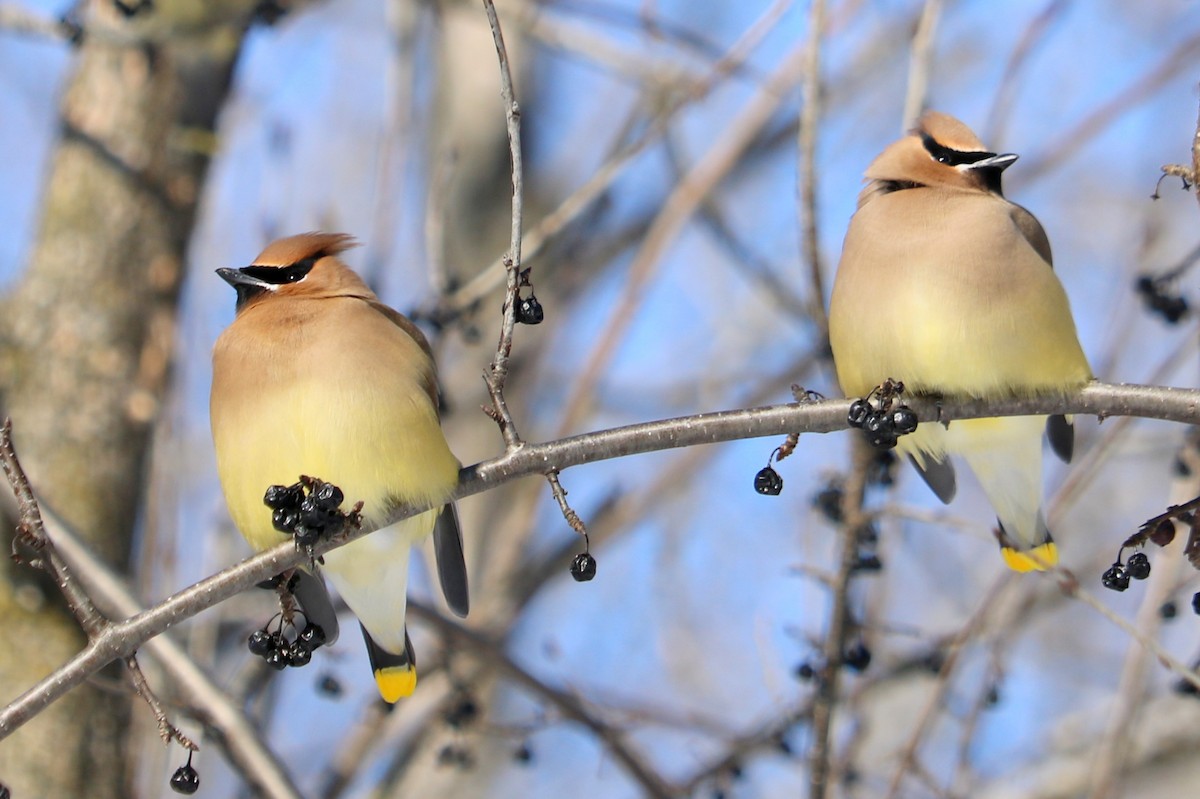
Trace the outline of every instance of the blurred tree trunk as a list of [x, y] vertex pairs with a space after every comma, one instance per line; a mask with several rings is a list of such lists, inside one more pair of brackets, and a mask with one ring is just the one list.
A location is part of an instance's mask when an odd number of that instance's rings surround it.
[[[161, 0], [127, 21], [109, 0], [95, 0], [86, 8], [84, 34], [75, 71], [61, 100], [61, 137], [48, 172], [39, 231], [24, 276], [5, 300], [0, 320], [0, 384], [4, 411], [13, 418], [15, 441], [39, 496], [86, 534], [92, 546], [119, 569], [128, 565], [150, 435], [169, 370], [174, 316], [185, 253], [212, 145], [215, 120], [229, 88], [232, 68], [254, 5], [253, 0]], [[124, 750], [130, 707], [126, 691], [108, 692], [87, 688], [56, 704], [0, 746], [0, 779], [18, 797], [128, 797]], [[76, 623], [65, 613], [54, 589], [36, 583], [32, 573], [3, 559], [0, 569], [0, 681], [10, 699], [74, 654], [82, 643]]]

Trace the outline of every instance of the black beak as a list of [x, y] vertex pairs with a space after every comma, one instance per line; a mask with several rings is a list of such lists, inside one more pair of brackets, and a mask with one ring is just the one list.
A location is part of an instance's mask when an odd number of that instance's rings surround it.
[[240, 269], [226, 268], [219, 268], [215, 272], [234, 288], [237, 294], [236, 308], [240, 310], [253, 299], [268, 291], [276, 290], [276, 286], [266, 281], [248, 274]]
[[1008, 153], [994, 155], [972, 163], [967, 165], [967, 168], [974, 170], [981, 169], [991, 169], [998, 173], [1010, 166], [1020, 157], [1016, 154]]

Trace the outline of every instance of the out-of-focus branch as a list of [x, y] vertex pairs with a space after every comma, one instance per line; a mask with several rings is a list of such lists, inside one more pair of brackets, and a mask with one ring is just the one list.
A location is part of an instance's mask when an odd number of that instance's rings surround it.
[[860, 435], [852, 439], [852, 468], [845, 485], [841, 506], [843, 520], [839, 530], [839, 544], [838, 567], [831, 584], [832, 601], [822, 654], [822, 662], [817, 671], [812, 717], [812, 740], [809, 753], [809, 796], [813, 799], [824, 799], [828, 794], [832, 769], [833, 753], [831, 735], [834, 714], [839, 698], [839, 687], [848, 635], [852, 622], [849, 604], [849, 588], [859, 550], [858, 541], [868, 523], [868, 517], [863, 508], [869, 470], [875, 453]]
[[500, 675], [550, 703], [565, 717], [588, 728], [642, 788], [646, 795], [660, 799], [667, 799], [679, 795], [649, 764], [627, 745], [622, 734], [591, 712], [580, 698], [564, 690], [550, 686], [513, 661], [505, 651], [487, 638], [443, 616], [422, 603], [410, 600], [409, 607], [414, 616], [435, 628], [455, 645], [469, 648]]
[[926, 0], [913, 37], [910, 54], [908, 78], [902, 124], [902, 132], [906, 132], [913, 127], [923, 110], [927, 99], [929, 78], [932, 69], [936, 28], [940, 18], [943, 4], [943, 0]]
[[1158, 90], [1181, 71], [1194, 65], [1200, 53], [1200, 34], [1190, 37], [1179, 44], [1155, 67], [1093, 111], [1064, 133], [1044, 151], [1026, 158], [1018, 175], [1013, 176], [1020, 184], [1038, 179], [1054, 166], [1081, 148], [1090, 140], [1116, 121], [1131, 108], [1152, 98]]
[[646, 235], [644, 243], [631, 264], [622, 295], [604, 328], [604, 334], [590, 352], [568, 398], [558, 429], [562, 435], [575, 427], [584, 416], [600, 378], [624, 337], [646, 295], [644, 289], [669, 244], [678, 237], [701, 202], [728, 175], [772, 116], [788, 90], [802, 73], [806, 49], [800, 47], [791, 51], [768, 80], [712, 146], [687, 173], [670, 195]]
[[[710, 413], [637, 424], [543, 443], [525, 443], [518, 449], [462, 470], [455, 499], [479, 493], [519, 478], [612, 458], [667, 449], [796, 432], [828, 432], [845, 429], [848, 403], [842, 399]], [[280, 572], [303, 564], [310, 556], [287, 541], [181, 591], [156, 606], [125, 621], [109, 625], [83, 652], [0, 711], [0, 740], [110, 661], [129, 655], [143, 643], [172, 626]], [[942, 420], [1057, 413], [1109, 416], [1140, 416], [1192, 424], [1200, 423], [1200, 390], [1096, 382], [1059, 397], [1015, 398], [1003, 400], [934, 401], [916, 397], [905, 400], [926, 424], [938, 417], [939, 408]], [[371, 529], [350, 530], [313, 548], [316, 556], [370, 533]], [[413, 506], [399, 509], [381, 522], [383, 527], [429, 509]]]
[[828, 328], [825, 306], [823, 269], [820, 248], [817, 209], [817, 190], [816, 145], [822, 107], [821, 45], [825, 26], [825, 0], [813, 0], [810, 9], [803, 79], [803, 104], [799, 120], [797, 142], [799, 160], [797, 196], [800, 216], [801, 246], [803, 258], [808, 267], [810, 299], [809, 312], [818, 330], [818, 338], [825, 338]]

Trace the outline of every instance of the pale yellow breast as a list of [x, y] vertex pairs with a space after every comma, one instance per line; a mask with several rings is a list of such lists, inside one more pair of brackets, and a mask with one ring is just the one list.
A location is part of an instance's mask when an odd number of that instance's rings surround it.
[[380, 519], [395, 502], [438, 502], [446, 498], [456, 485], [458, 466], [442, 435], [433, 401], [426, 391], [431, 365], [414, 341], [379, 314], [362, 312], [365, 305], [349, 299], [307, 300], [277, 311], [292, 317], [244, 314], [222, 336], [215, 348], [212, 423], [219, 475], [234, 522], [253, 547], [262, 549], [283, 539], [271, 526], [270, 511], [262, 502], [264, 490], [271, 484], [291, 484], [303, 473], [332, 482], [344, 490], [347, 506], [362, 500], [367, 519]]
[[852, 218], [835, 282], [830, 311], [830, 337], [840, 382], [847, 396], [861, 396], [889, 376], [904, 381], [912, 390], [981, 396], [1047, 391], [1080, 384], [1090, 379], [1090, 369], [1079, 345], [1065, 292], [1050, 266], [1029, 243], [1009, 215], [1009, 204], [987, 194], [914, 188], [872, 198]]

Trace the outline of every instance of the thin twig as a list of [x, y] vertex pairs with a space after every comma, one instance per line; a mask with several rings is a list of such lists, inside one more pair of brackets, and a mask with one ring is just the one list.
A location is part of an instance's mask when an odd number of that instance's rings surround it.
[[849, 588], [859, 550], [859, 539], [868, 521], [863, 505], [869, 469], [875, 453], [859, 435], [852, 438], [852, 469], [845, 485], [842, 501], [843, 523], [839, 530], [839, 548], [838, 565], [832, 586], [832, 604], [823, 649], [822, 663], [817, 671], [812, 716], [812, 738], [809, 755], [809, 799], [825, 799], [830, 786], [833, 752], [831, 736], [834, 715], [839, 698], [839, 685], [848, 636], [853, 625], [849, 604]]
[[820, 250], [817, 205], [816, 141], [821, 115], [821, 46], [825, 23], [825, 0], [812, 0], [808, 22], [808, 36], [804, 59], [803, 78], [803, 104], [800, 116], [797, 141], [800, 165], [797, 173], [799, 206], [803, 256], [808, 268], [810, 289], [809, 312], [818, 330], [818, 338], [822, 339], [827, 335], [828, 321], [826, 316], [823, 268]]
[[507, 450], [512, 451], [522, 444], [504, 397], [504, 391], [512, 348], [520, 283], [523, 193], [523, 173], [521, 143], [520, 110], [515, 97], [508, 56], [493, 0], [482, 0], [489, 22], [498, 58], [501, 83], [501, 94], [505, 109], [506, 125], [510, 151], [512, 192], [510, 246], [504, 262], [506, 273], [506, 291], [500, 335], [495, 355], [485, 380], [492, 403], [492, 416], [499, 425]]
[[928, 93], [929, 77], [932, 71], [936, 28], [941, 15], [943, 0], [926, 0], [911, 44], [907, 87], [902, 122], [902, 133], [910, 130], [916, 123], [925, 106]]
[[165, 744], [174, 740], [189, 751], [199, 751], [199, 746], [172, 724], [169, 720], [164, 710], [161, 702], [151, 688], [136, 658], [132, 655], [124, 658], [124, 663], [137, 693], [146, 701], [155, 717], [157, 723], [159, 734]]

